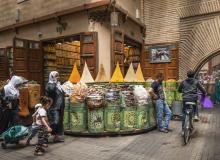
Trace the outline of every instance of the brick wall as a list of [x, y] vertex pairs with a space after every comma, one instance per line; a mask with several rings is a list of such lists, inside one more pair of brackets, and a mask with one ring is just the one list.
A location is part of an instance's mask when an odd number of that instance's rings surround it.
[[142, 0], [141, 7], [143, 9], [142, 16], [143, 14], [142, 20], [146, 25], [146, 38], [145, 40], [146, 44], [151, 44], [173, 42], [179, 42], [179, 48], [180, 46], [179, 55], [179, 73], [180, 79], [185, 78], [185, 74], [188, 69], [194, 69], [198, 68], [203, 64], [209, 60], [210, 60], [212, 56], [218, 55], [217, 51], [219, 50], [220, 46], [220, 35], [219, 31], [220, 25], [220, 1], [218, 0], [162, 0]]

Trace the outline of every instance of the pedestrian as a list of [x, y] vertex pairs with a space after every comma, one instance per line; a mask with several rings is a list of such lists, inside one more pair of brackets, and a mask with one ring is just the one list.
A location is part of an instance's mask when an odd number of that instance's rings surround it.
[[215, 104], [220, 104], [220, 79], [218, 78], [216, 78], [215, 83], [215, 90], [213, 96], [212, 97], [214, 98], [212, 98]]
[[7, 85], [5, 85], [3, 90], [2, 92], [3, 98], [4, 96], [3, 100], [5, 112], [4, 119], [1, 123], [2, 126], [4, 126], [4, 130], [19, 123], [19, 118], [18, 114], [19, 108], [19, 87], [23, 84], [23, 80], [21, 77], [17, 76], [13, 76]]
[[41, 103], [39, 103], [35, 105], [35, 111], [33, 115], [32, 114], [33, 121], [30, 131], [30, 135], [29, 133], [28, 138], [26, 142], [26, 145], [30, 145], [30, 142], [34, 136], [38, 133], [39, 129], [39, 127], [36, 123], [36, 116], [38, 112], [38, 109], [43, 107]]
[[52, 100], [49, 98], [45, 96], [44, 96], [40, 98], [40, 103], [43, 105], [39, 107], [36, 112], [33, 116], [34, 116], [33, 120], [34, 120], [37, 127], [38, 136], [38, 140], [37, 144], [35, 148], [34, 154], [39, 156], [44, 154], [45, 150], [46, 149], [43, 149], [48, 147], [47, 142], [48, 144], [48, 133], [52, 131], [52, 130], [49, 125], [47, 115], [47, 111], [50, 107], [51, 103]]
[[[183, 114], [182, 125], [182, 129], [183, 129], [185, 120], [186, 110], [186, 102], [194, 102], [196, 104], [193, 109], [193, 111], [194, 119], [198, 121], [199, 120], [198, 115], [195, 114], [198, 113], [198, 108], [197, 104], [198, 98], [198, 91], [199, 91], [204, 95], [206, 95], [206, 91], [203, 87], [199, 82], [199, 81], [194, 78], [195, 73], [191, 70], [190, 69], [187, 73], [187, 78], [183, 81], [180, 84], [178, 91], [182, 93], [183, 103]], [[182, 131], [182, 136], [183, 134], [183, 130]]]
[[[154, 100], [155, 100], [157, 116], [157, 120], [158, 128], [160, 132], [168, 133], [172, 129], [169, 129], [169, 122], [171, 118], [172, 113], [169, 107], [166, 102], [165, 97], [165, 95], [162, 83], [164, 79], [162, 72], [157, 75], [157, 80], [156, 80], [152, 83], [151, 88], [149, 92]], [[164, 116], [165, 114], [165, 118]]]
[[53, 141], [56, 142], [62, 142], [64, 141], [64, 137], [63, 120], [65, 103], [64, 99], [65, 95], [64, 90], [63, 90], [59, 81], [59, 73], [56, 71], [52, 71], [49, 76], [49, 81], [47, 85], [46, 86], [46, 96], [51, 98], [53, 101], [51, 106], [49, 110], [48, 109], [48, 114], [49, 122], [53, 131], [52, 130]]

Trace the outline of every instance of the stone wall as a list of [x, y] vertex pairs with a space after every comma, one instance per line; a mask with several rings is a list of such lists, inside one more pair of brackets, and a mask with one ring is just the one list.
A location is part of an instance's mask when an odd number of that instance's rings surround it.
[[0, 16], [0, 29], [4, 26], [10, 25], [15, 23], [16, 21], [15, 16], [18, 9], [20, 10], [20, 18], [19, 22], [21, 22], [43, 16], [53, 13], [54, 13], [71, 8], [82, 5], [86, 3], [90, 3], [102, 1], [100, 0], [46, 0], [48, 1], [42, 0], [30, 0], [19, 3], [18, 4], [16, 0], [6, 0], [8, 1], [1, 0], [0, 3], [0, 11], [1, 15], [2, 13], [4, 14]]

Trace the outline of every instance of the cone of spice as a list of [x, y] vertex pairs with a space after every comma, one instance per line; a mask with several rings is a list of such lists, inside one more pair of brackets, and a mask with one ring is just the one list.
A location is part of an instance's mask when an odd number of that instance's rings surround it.
[[82, 76], [80, 80], [81, 83], [93, 83], [94, 81], [94, 80], [89, 70], [86, 61], [84, 67], [83, 71]]
[[121, 70], [119, 66], [119, 63], [117, 62], [116, 68], [111, 79], [111, 82], [124, 82], [124, 80]]
[[77, 67], [76, 63], [75, 63], [71, 74], [69, 78], [69, 81], [73, 83], [76, 83], [80, 81], [80, 75], [78, 70]]

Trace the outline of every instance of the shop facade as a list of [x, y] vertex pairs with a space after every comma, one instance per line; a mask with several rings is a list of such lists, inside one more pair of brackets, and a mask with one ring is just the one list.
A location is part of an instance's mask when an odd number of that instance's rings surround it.
[[133, 62], [135, 68], [136, 68], [141, 59], [143, 48], [144, 25], [141, 22], [130, 15], [131, 12], [126, 13], [124, 9], [116, 5], [114, 10], [118, 13], [118, 26], [111, 26], [111, 15], [113, 8], [109, 1], [103, 1], [101, 2], [96, 2], [86, 5], [76, 7], [75, 9], [57, 12], [55, 16], [42, 17], [35, 20], [27, 21], [24, 23], [20, 23], [12, 29], [11, 27], [6, 28], [6, 27], [0, 29], [1, 35], [5, 38], [0, 40], [1, 56], [1, 64], [8, 65], [8, 71], [1, 80], [8, 76], [11, 71], [30, 80], [35, 80], [43, 86], [47, 81], [49, 72], [53, 70], [58, 70], [60, 73], [62, 82], [67, 81], [73, 67], [74, 63], [76, 63], [79, 71], [82, 73], [85, 61], [94, 79], [96, 78], [100, 64], [103, 64], [108, 78], [110, 78], [115, 68], [116, 63], [119, 62], [123, 73], [125, 75], [130, 63]]

